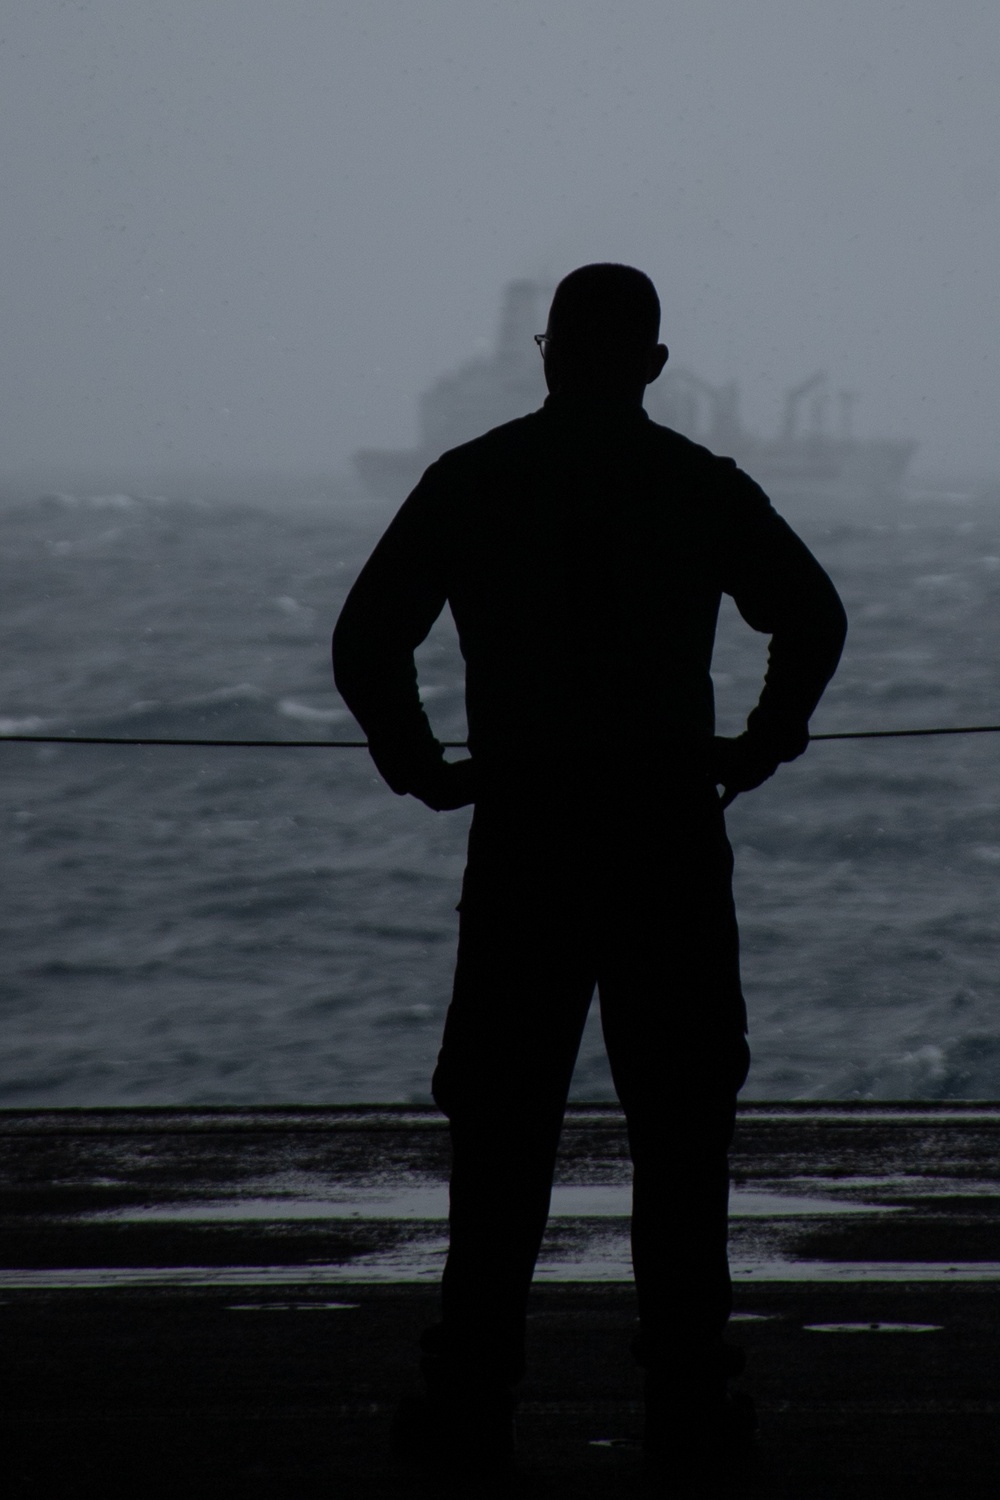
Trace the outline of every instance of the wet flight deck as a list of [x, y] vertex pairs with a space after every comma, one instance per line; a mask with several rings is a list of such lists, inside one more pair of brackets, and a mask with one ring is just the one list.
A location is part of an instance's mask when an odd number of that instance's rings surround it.
[[[387, 1447], [393, 1403], [415, 1387], [415, 1337], [436, 1315], [436, 1290], [446, 1250], [448, 1135], [438, 1112], [408, 1107], [0, 1110], [3, 1233], [0, 1277], [6, 1494], [14, 1497], [136, 1494], [372, 1497], [439, 1495], [439, 1482], [399, 1466]], [[1000, 1104], [750, 1104], [742, 1106], [733, 1153], [730, 1254], [737, 1299], [732, 1335], [749, 1354], [742, 1387], [753, 1394], [761, 1422], [756, 1452], [733, 1492], [756, 1497], [972, 1496], [1000, 1494]], [[567, 1114], [549, 1225], [532, 1292], [527, 1375], [520, 1389], [517, 1468], [501, 1493], [528, 1497], [672, 1494], [640, 1464], [640, 1379], [627, 1351], [635, 1315], [628, 1242], [629, 1168], [622, 1116], [615, 1106], [576, 1106]], [[486, 1479], [464, 1479], [459, 1493], [471, 1497]]]

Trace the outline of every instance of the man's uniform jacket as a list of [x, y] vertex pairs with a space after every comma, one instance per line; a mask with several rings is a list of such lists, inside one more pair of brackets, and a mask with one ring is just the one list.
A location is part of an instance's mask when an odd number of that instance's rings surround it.
[[775, 763], [800, 755], [807, 742], [807, 723], [839, 658], [845, 633], [844, 610], [827, 575], [756, 484], [734, 464], [649, 419], [642, 406], [575, 402], [551, 395], [541, 409], [446, 453], [429, 467], [386, 531], [349, 594], [333, 636], [336, 685], [367, 734], [374, 762], [394, 792], [422, 795], [440, 779], [444, 755], [421, 706], [413, 655], [447, 602], [452, 610], [465, 662], [469, 751], [461, 802], [487, 797], [492, 789], [573, 786], [586, 795], [616, 778], [653, 786], [713, 775], [714, 700], [710, 670], [720, 597], [729, 593], [747, 624], [771, 637], [765, 685], [748, 722], [747, 743]]

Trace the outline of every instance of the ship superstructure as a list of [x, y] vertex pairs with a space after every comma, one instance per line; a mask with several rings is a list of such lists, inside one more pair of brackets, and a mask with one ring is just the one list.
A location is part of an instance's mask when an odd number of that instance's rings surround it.
[[[646, 393], [645, 405], [650, 417], [735, 460], [768, 491], [849, 495], [890, 494], [897, 490], [917, 445], [912, 441], [853, 436], [853, 415], [857, 394], [846, 390], [832, 391], [826, 372], [819, 371], [786, 392], [780, 430], [774, 437], [761, 436], [743, 427], [740, 415], [740, 390], [736, 381], [714, 386], [686, 368], [670, 365]], [[384, 498], [402, 498], [439, 454], [538, 407], [546, 397], [542, 366], [532, 336], [544, 328], [552, 289], [532, 280], [511, 281], [504, 290], [496, 345], [490, 354], [470, 360], [432, 384], [419, 398], [420, 444], [405, 450], [363, 450], [353, 456], [360, 478], [370, 492]], [[830, 409], [836, 403], [836, 420], [831, 428]]]

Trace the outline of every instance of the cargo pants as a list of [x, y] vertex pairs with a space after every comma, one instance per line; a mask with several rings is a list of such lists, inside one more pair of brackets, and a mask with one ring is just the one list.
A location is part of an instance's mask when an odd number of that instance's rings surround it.
[[548, 1214], [554, 1165], [574, 1064], [595, 986], [612, 1079], [624, 1113], [633, 1168], [631, 1242], [640, 1331], [632, 1349], [641, 1365], [654, 1369], [720, 1338], [733, 1305], [727, 1255], [729, 1156], [737, 1098], [750, 1066], [732, 887], [732, 857], [716, 789], [696, 779], [666, 791], [638, 786], [605, 795], [553, 800], [509, 795], [476, 801], [463, 888], [454, 990], [431, 1090], [449, 1122], [452, 1148], [448, 1255], [442, 1281], [442, 1324], [424, 1336], [424, 1349], [461, 1367], [515, 1382], [524, 1374], [524, 1339], [529, 1289]]

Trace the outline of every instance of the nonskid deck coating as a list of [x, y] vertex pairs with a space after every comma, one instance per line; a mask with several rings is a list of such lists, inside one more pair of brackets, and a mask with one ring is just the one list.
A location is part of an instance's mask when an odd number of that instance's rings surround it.
[[[438, 1278], [446, 1250], [449, 1146], [446, 1122], [436, 1110], [373, 1106], [347, 1108], [0, 1111], [0, 1287], [114, 1285], [160, 1283], [277, 1282], [297, 1275], [309, 1283], [347, 1281], [424, 1282]], [[750, 1105], [741, 1107], [732, 1155], [730, 1258], [735, 1280], [995, 1280], [1000, 1274], [1000, 1108], [988, 1105]], [[612, 1106], [573, 1106], [567, 1113], [557, 1166], [550, 1218], [537, 1269], [538, 1281], [631, 1281], [629, 1226], [631, 1170], [622, 1115]]]
[[[0, 1330], [18, 1358], [7, 1362], [4, 1435], [12, 1496], [107, 1493], [111, 1481], [134, 1492], [388, 1499], [440, 1493], [391, 1463], [386, 1442], [393, 1405], [414, 1379], [417, 1333], [436, 1315], [448, 1139], [440, 1116], [409, 1109], [6, 1112], [0, 1115], [0, 1204], [4, 1222]], [[734, 1152], [733, 1250], [737, 1308], [731, 1333], [749, 1352], [748, 1386], [761, 1412], [760, 1449], [738, 1492], [762, 1500], [993, 1496], [1000, 1491], [1000, 1371], [998, 1367], [1000, 1108], [989, 1106], [751, 1106], [742, 1110]], [[661, 1495], [639, 1466], [640, 1388], [627, 1348], [636, 1317], [625, 1240], [629, 1169], [621, 1117], [611, 1108], [570, 1111], [561, 1152], [553, 1217], [530, 1306], [528, 1374], [521, 1389], [517, 1483], [502, 1493], [524, 1497]]]

